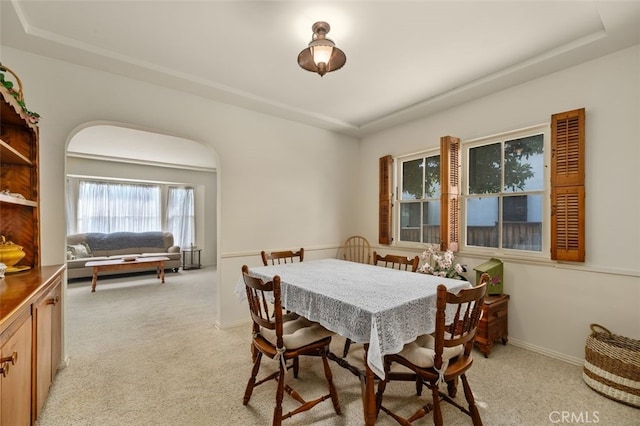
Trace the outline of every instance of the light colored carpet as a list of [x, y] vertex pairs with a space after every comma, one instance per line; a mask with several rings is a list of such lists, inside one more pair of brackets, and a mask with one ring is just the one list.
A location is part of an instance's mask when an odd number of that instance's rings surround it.
[[[205, 269], [167, 273], [166, 284], [160, 285], [154, 275], [100, 279], [96, 293], [90, 293], [90, 282], [70, 283], [67, 295], [67, 322], [69, 366], [58, 373], [39, 421], [38, 426], [81, 425], [270, 425], [275, 396], [275, 381], [256, 388], [248, 406], [242, 406], [242, 398], [251, 367], [249, 348], [250, 326], [224, 330], [214, 328], [215, 290], [215, 269]], [[600, 396], [585, 385], [581, 378], [581, 368], [507, 344], [495, 346], [489, 358], [485, 358], [478, 352], [468, 377], [481, 407], [481, 415], [485, 425], [541, 425], [591, 423], [620, 426], [640, 425], [640, 411]], [[289, 425], [345, 425], [363, 424], [359, 382], [356, 377], [330, 362], [344, 414], [336, 416], [328, 400], [311, 410], [285, 421]], [[315, 358], [301, 360], [301, 373], [294, 387], [310, 399], [325, 391], [320, 359]], [[385, 394], [385, 404], [405, 415], [418, 407], [413, 385], [408, 382], [391, 382]], [[455, 425], [470, 424], [469, 419], [445, 403], [444, 408], [445, 423]], [[340, 354], [344, 339], [335, 336], [331, 350]], [[382, 412], [376, 424], [385, 425], [396, 424]], [[274, 368], [270, 360], [264, 360], [263, 372]], [[416, 424], [432, 424], [431, 415]], [[293, 406], [291, 398], [285, 395], [286, 409]], [[356, 345], [353, 356], [359, 356]], [[460, 388], [458, 399], [464, 399]]]

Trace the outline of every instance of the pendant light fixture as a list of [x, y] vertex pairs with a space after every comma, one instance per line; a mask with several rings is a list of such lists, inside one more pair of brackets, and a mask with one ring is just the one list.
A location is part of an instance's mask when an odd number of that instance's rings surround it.
[[312, 39], [307, 48], [300, 52], [298, 56], [298, 63], [303, 69], [318, 73], [321, 77], [326, 73], [340, 69], [346, 63], [346, 56], [343, 51], [335, 46], [334, 42], [325, 36], [329, 32], [330, 28], [328, 23], [320, 21], [313, 24], [312, 28], [313, 34]]

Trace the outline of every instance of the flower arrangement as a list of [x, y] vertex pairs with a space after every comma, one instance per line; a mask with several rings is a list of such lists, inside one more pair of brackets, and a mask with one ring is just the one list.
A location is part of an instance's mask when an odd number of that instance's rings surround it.
[[438, 251], [437, 246], [433, 245], [429, 245], [425, 251], [420, 256], [420, 264], [418, 270], [418, 272], [449, 278], [467, 279], [461, 274], [467, 270], [459, 263], [455, 263], [455, 258], [452, 251], [448, 250], [441, 254]]

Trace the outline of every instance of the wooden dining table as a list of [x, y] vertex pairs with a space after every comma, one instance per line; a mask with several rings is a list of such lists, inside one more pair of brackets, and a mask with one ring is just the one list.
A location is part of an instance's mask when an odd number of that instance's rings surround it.
[[[354, 342], [365, 344], [364, 369], [361, 375], [363, 406], [365, 425], [373, 425], [376, 420], [375, 393], [374, 384], [376, 377], [384, 378], [383, 360], [385, 355], [400, 352], [404, 345], [414, 340], [420, 335], [433, 332], [435, 328], [436, 296], [438, 284], [443, 284], [451, 291], [456, 292], [472, 285], [466, 281], [446, 278], [335, 259], [321, 259], [287, 264], [249, 267], [250, 274], [268, 281], [276, 275], [280, 276], [282, 301], [284, 307]], [[235, 292], [241, 300], [245, 295], [244, 282], [240, 277]], [[343, 366], [347, 362], [332, 354], [331, 358]]]

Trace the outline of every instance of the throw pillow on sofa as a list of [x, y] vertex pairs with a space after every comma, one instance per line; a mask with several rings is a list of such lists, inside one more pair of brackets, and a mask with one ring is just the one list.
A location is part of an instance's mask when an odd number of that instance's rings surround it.
[[79, 259], [83, 258], [92, 257], [91, 251], [89, 247], [86, 243], [82, 243], [84, 244], [67, 245], [67, 260]]

